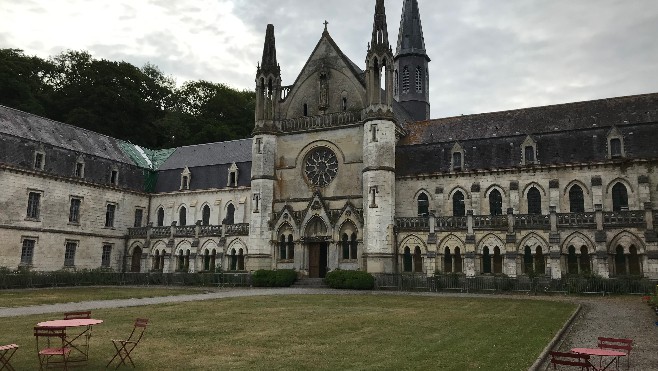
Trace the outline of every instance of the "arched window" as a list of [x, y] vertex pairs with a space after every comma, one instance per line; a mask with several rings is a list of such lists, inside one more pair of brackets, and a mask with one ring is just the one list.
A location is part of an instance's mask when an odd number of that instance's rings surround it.
[[542, 213], [541, 206], [541, 195], [538, 189], [533, 187], [528, 191], [527, 198], [528, 210], [528, 214], [536, 214], [538, 215]]
[[488, 274], [492, 273], [491, 257], [489, 248], [484, 246], [482, 256], [482, 273], [484, 274]]
[[159, 208], [157, 211], [157, 226], [164, 226], [164, 219], [165, 215], [164, 210], [163, 208]]
[[177, 270], [180, 271], [184, 271], [185, 267], [185, 261], [184, 254], [183, 250], [180, 250], [178, 255]]
[[422, 216], [425, 217], [429, 215], [429, 199], [426, 193], [420, 193], [417, 200], [418, 214], [418, 216]]
[[210, 225], [210, 213], [211, 211], [209, 206], [207, 205], [206, 204], [203, 208], [202, 213], [202, 223], [205, 227], [206, 226]]
[[616, 251], [615, 258], [614, 256], [615, 264], [615, 273], [619, 276], [628, 274], [628, 272], [626, 268], [626, 258], [624, 254], [624, 250], [622, 246], [617, 246]]
[[524, 256], [523, 260], [524, 264], [523, 265], [524, 269], [524, 273], [528, 274], [532, 274], [534, 272], [533, 265], [533, 258], [530, 246], [526, 246], [524, 250]]
[[536, 249], [535, 258], [535, 272], [538, 274], [545, 274], [545, 260], [543, 252], [541, 247], [537, 247]]
[[187, 214], [187, 211], [185, 206], [182, 206], [179, 210], [179, 226], [186, 226], [187, 224], [186, 218]]
[[234, 220], [235, 214], [235, 208], [232, 203], [227, 206], [226, 216], [224, 220], [224, 224], [228, 225], [232, 225], [235, 224], [235, 218]]
[[580, 255], [580, 272], [583, 273], [590, 273], [591, 271], [591, 266], [589, 254], [588, 250], [586, 246], [582, 246], [581, 248]]
[[404, 248], [403, 263], [403, 268], [404, 272], [412, 272], [413, 268], [413, 258], [411, 254], [409, 246]]
[[287, 260], [287, 244], [285, 235], [282, 234], [280, 238], [279, 247], [279, 259], [282, 260]]
[[423, 91], [423, 80], [422, 71], [421, 67], [417, 67], [416, 70], [416, 74], [415, 78], [416, 90], [417, 93], [422, 93]]
[[358, 259], [358, 246], [357, 235], [354, 233], [352, 233], [350, 243], [350, 260], [354, 260]]
[[215, 271], [216, 265], [216, 258], [217, 252], [216, 254], [216, 249], [213, 249], [211, 253], [211, 265], [210, 269], [213, 273]]
[[627, 190], [624, 184], [618, 182], [613, 186], [612, 191], [613, 211], [618, 212], [624, 210], [628, 210], [628, 195]]
[[524, 147], [525, 163], [526, 164], [533, 164], [535, 161], [535, 150], [534, 146], [529, 145]]
[[414, 252], [413, 260], [414, 262], [414, 272], [418, 273], [422, 273], [423, 271], [423, 260], [421, 250], [419, 246], [416, 246]]
[[494, 249], [493, 264], [493, 273], [496, 274], [502, 274], [502, 256], [500, 250], [500, 248], [496, 246]]
[[576, 250], [574, 246], [569, 246], [568, 248], [567, 263], [567, 272], [570, 274], [577, 274], [579, 273], [578, 268], [579, 267], [578, 260], [576, 253]]
[[348, 238], [348, 236], [345, 232], [342, 236], [342, 258], [347, 261], [350, 257], [350, 246]]
[[454, 260], [454, 272], [457, 273], [462, 273], [463, 269], [462, 259], [460, 249], [459, 247], [455, 247]]
[[185, 255], [185, 264], [184, 268], [185, 272], [189, 272], [190, 252], [191, 253], [189, 249], [187, 249]]
[[159, 268], [160, 270], [164, 270], [165, 258], [166, 253], [164, 249], [163, 249], [160, 256], [160, 261]]
[[502, 198], [501, 193], [497, 190], [495, 189], [490, 192], [489, 197], [489, 201], [490, 215], [496, 216], [497, 215], [501, 215], [503, 214], [502, 207]]
[[243, 271], [244, 269], [245, 271], [245, 261], [244, 252], [242, 248], [240, 250], [239, 248], [237, 259], [237, 270]]
[[449, 246], [445, 248], [444, 259], [444, 272], [447, 273], [452, 273], [453, 270], [452, 257]]
[[410, 79], [408, 66], [403, 67], [402, 78], [402, 93], [407, 94], [405, 93], [409, 93], [410, 85]]
[[234, 271], [238, 270], [237, 269], [238, 258], [235, 249], [231, 249], [231, 252], [229, 256], [229, 270]]
[[641, 269], [640, 260], [637, 252], [637, 248], [634, 246], [630, 246], [629, 251], [628, 263], [629, 267], [629, 274], [632, 275], [641, 275]]
[[584, 196], [582, 188], [578, 185], [573, 185], [569, 191], [570, 213], [580, 213], [584, 212]]
[[210, 253], [208, 249], [205, 249], [204, 254], [203, 260], [204, 264], [204, 269], [205, 271], [209, 271], [210, 269]]
[[159, 267], [160, 259], [160, 255], [159, 250], [156, 250], [154, 255], [153, 257], [152, 266], [152, 270], [156, 271], [160, 269]]
[[288, 238], [287, 250], [288, 249], [287, 257], [289, 260], [293, 260], [294, 258], [294, 244], [293, 235], [289, 233]]
[[466, 215], [465, 208], [465, 200], [464, 195], [461, 191], [457, 191], [453, 196], [453, 216], [464, 216]]

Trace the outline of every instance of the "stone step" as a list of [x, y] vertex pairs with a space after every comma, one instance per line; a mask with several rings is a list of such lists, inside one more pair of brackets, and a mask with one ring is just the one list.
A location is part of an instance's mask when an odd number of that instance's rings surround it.
[[293, 285], [293, 287], [312, 288], [327, 288], [328, 286], [324, 283], [324, 279], [320, 278], [301, 278], [303, 279], [298, 279]]

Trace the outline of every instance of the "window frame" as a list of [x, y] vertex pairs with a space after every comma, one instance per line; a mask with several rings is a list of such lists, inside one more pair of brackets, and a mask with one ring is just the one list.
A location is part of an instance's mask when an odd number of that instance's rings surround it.
[[145, 209], [141, 207], [136, 207], [135, 209], [134, 218], [134, 222], [133, 224], [134, 228], [139, 228], [143, 226], [144, 217], [144, 213]]
[[116, 203], [108, 202], [106, 205], [105, 221], [104, 228], [115, 229], [115, 225], [116, 213], [118, 206]]
[[68, 240], [65, 242], [64, 265], [65, 268], [75, 268], [75, 257], [77, 248], [79, 244], [79, 241]]
[[101, 258], [101, 268], [110, 268], [111, 266], [111, 258], [113, 245], [108, 243], [104, 243], [102, 247]]
[[28, 189], [28, 200], [25, 220], [32, 221], [41, 221], [41, 216], [40, 211], [41, 203], [44, 193], [43, 191], [31, 189]]
[[[34, 254], [38, 240], [37, 238], [31, 237], [23, 237], [21, 240], [21, 258], [19, 266], [22, 267], [29, 267], [33, 266]], [[28, 241], [32, 242], [31, 247], [28, 242]]]
[[36, 170], [43, 171], [45, 167], [46, 157], [46, 155], [44, 151], [38, 150], [34, 152], [33, 167], [33, 169]]
[[[69, 215], [68, 224], [73, 225], [80, 225], [80, 220], [81, 210], [83, 198], [76, 196], [70, 196], [70, 202]], [[77, 206], [74, 207], [74, 205], [77, 201]]]

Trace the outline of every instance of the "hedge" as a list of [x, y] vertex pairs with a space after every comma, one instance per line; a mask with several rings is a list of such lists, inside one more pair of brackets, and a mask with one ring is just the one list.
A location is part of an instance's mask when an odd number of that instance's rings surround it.
[[335, 270], [328, 273], [325, 279], [325, 283], [331, 288], [340, 289], [367, 290], [373, 290], [375, 283], [375, 279], [372, 274], [362, 271], [339, 270]]
[[295, 281], [297, 277], [297, 273], [293, 270], [258, 270], [252, 274], [252, 285], [255, 287], [290, 287]]

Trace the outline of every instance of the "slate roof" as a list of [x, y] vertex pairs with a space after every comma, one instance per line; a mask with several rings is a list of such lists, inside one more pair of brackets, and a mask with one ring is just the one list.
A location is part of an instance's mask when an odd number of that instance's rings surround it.
[[122, 151], [118, 140], [113, 138], [84, 129], [31, 114], [0, 105], [0, 133], [6, 134], [58, 147], [77, 152], [96, 156], [118, 162], [135, 165], [131, 158]]
[[199, 167], [238, 163], [252, 162], [252, 138], [247, 139], [190, 146], [177, 148], [159, 168], [160, 171], [169, 170]]
[[563, 131], [627, 125], [629, 123], [658, 122], [658, 93], [647, 94], [604, 99], [506, 111], [453, 117], [410, 123], [405, 126], [409, 134], [400, 141], [400, 145], [409, 145], [472, 140], [486, 138], [536, 134]]

